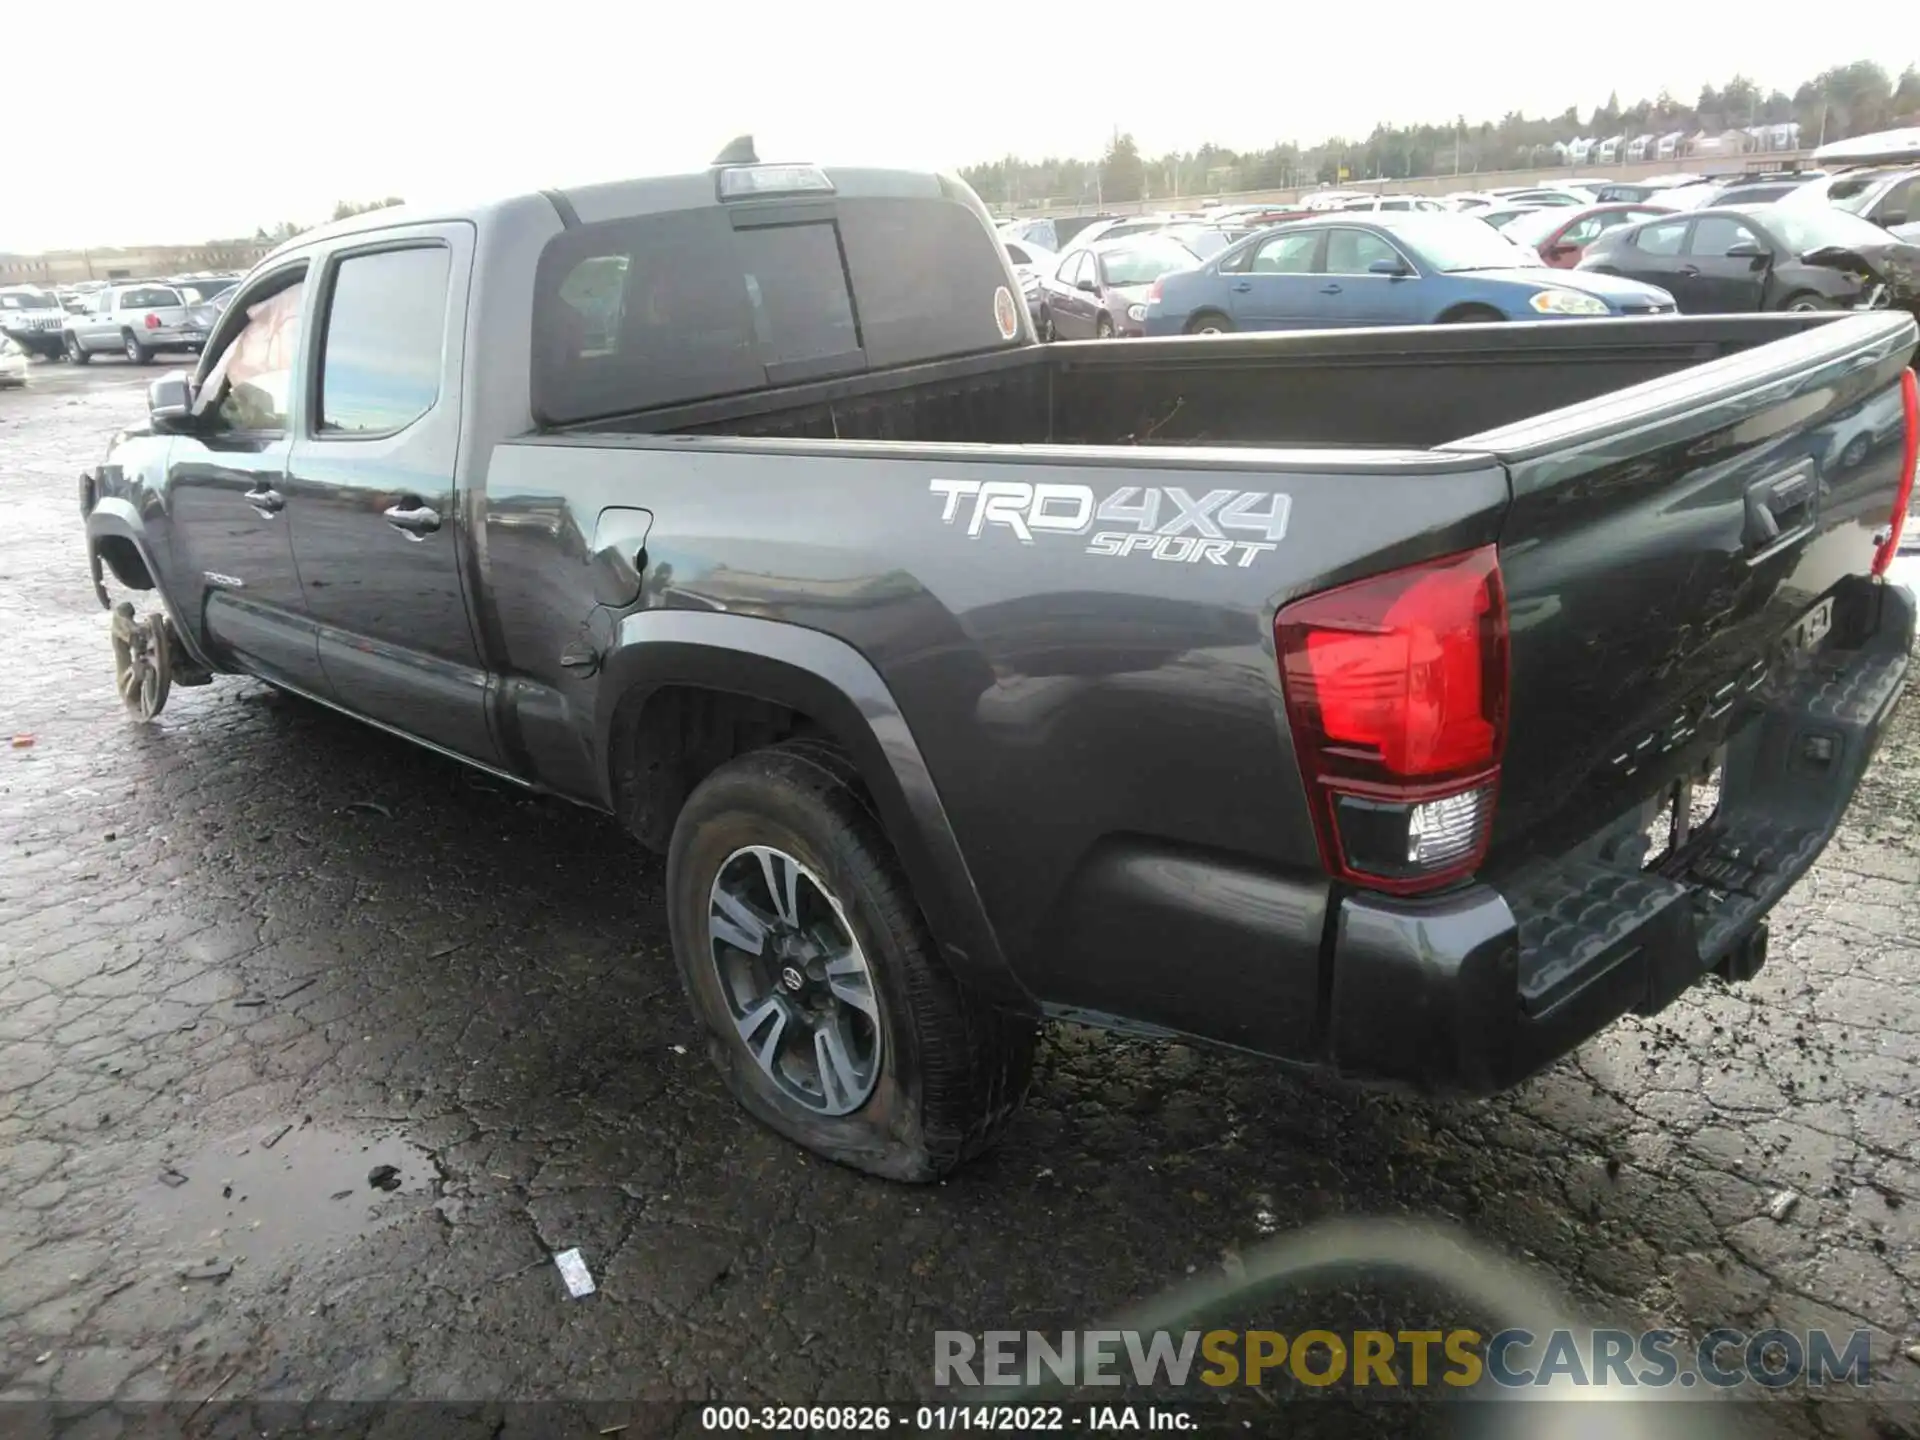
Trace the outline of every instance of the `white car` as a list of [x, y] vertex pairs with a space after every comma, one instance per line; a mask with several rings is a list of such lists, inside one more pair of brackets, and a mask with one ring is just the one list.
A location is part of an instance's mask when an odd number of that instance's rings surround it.
[[12, 340], [0, 336], [0, 388], [24, 387], [28, 384], [29, 370], [29, 358]]

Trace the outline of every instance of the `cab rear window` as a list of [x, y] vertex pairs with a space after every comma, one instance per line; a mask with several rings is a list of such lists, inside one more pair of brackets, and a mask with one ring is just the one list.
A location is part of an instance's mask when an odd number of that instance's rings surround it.
[[774, 386], [972, 353], [1008, 345], [996, 315], [996, 292], [1007, 283], [999, 245], [971, 209], [953, 202], [920, 198], [843, 198], [828, 204], [744, 208], [720, 206], [639, 216], [569, 229], [549, 242], [538, 264], [533, 322], [532, 398], [536, 415], [545, 423], [565, 423]]

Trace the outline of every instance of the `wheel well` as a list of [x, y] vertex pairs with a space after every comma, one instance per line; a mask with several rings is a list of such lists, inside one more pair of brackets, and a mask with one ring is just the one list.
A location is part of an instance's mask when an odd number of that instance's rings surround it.
[[737, 756], [791, 739], [815, 738], [839, 748], [829, 731], [812, 717], [784, 705], [749, 696], [699, 686], [669, 685], [623, 699], [615, 714], [612, 732], [613, 789], [617, 816], [650, 850], [665, 851], [679, 812], [692, 791], [718, 767]]
[[137, 548], [131, 540], [123, 536], [102, 536], [95, 543], [95, 547], [118, 583], [130, 589], [149, 590], [154, 589], [154, 583]]
[[1503, 320], [1504, 316], [1493, 306], [1477, 302], [1466, 302], [1451, 307], [1442, 313], [1439, 319], [1441, 323], [1461, 321], [1469, 317], [1490, 317], [1495, 320]]
[[1194, 330], [1209, 319], [1214, 318], [1225, 320], [1229, 318], [1225, 312], [1217, 307], [1208, 306], [1196, 311], [1190, 317], [1187, 323], [1187, 330]]

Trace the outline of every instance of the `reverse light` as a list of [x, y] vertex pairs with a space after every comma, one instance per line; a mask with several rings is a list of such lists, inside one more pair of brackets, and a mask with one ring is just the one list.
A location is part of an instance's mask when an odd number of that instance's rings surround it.
[[1901, 386], [1905, 433], [1900, 475], [1890, 522], [1876, 550], [1871, 569], [1874, 576], [1884, 575], [1898, 554], [1904, 526], [1915, 485], [1916, 468], [1920, 466], [1920, 384], [1913, 369], [1909, 367], [1901, 372]]
[[815, 165], [771, 164], [727, 167], [719, 172], [718, 195], [721, 200], [780, 194], [819, 192], [831, 193], [834, 187], [827, 175]]
[[1537, 313], [1567, 316], [1584, 316], [1607, 315], [1610, 311], [1606, 303], [1597, 297], [1573, 290], [1553, 289], [1539, 292], [1530, 297], [1529, 304]]
[[161, 323], [158, 316], [153, 313], [148, 313], [144, 318], [144, 327], [150, 330], [159, 328]]
[[1393, 894], [1430, 889], [1470, 873], [1483, 860], [1493, 821], [1507, 722], [1508, 662], [1507, 611], [1496, 551], [1490, 546], [1338, 587], [1284, 606], [1275, 618], [1275, 639], [1289, 721], [1324, 863], [1333, 876]]

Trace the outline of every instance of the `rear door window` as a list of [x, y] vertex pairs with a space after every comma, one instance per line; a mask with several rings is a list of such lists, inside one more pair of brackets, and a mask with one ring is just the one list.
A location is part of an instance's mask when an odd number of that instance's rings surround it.
[[1658, 255], [1676, 255], [1680, 253], [1690, 220], [1684, 219], [1665, 223], [1645, 225], [1631, 237], [1636, 248], [1646, 253]]
[[330, 293], [322, 345], [318, 415], [313, 426], [318, 434], [367, 436], [398, 431], [430, 411], [439, 395], [451, 255], [445, 246], [433, 245], [347, 256], [338, 263]]
[[838, 202], [736, 209], [718, 206], [639, 216], [572, 228], [550, 241], [538, 264], [534, 316], [533, 405], [543, 421], [559, 423], [997, 348], [1012, 343], [1001, 333], [996, 292], [1008, 285], [1000, 247], [973, 209], [950, 200], [842, 197]]

